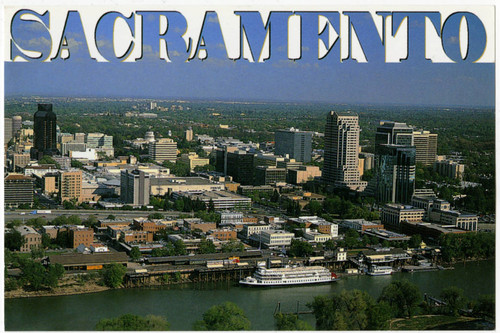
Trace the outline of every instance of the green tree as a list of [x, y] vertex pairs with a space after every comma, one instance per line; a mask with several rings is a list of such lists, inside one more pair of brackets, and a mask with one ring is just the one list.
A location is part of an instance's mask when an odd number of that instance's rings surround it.
[[200, 242], [199, 247], [199, 251], [201, 254], [214, 253], [216, 252], [216, 248], [214, 244], [211, 240], [204, 239]]
[[302, 320], [300, 320], [296, 314], [289, 314], [277, 313], [274, 315], [275, 323], [275, 328], [278, 330], [284, 330], [288, 331], [297, 330], [303, 330], [312, 331], [313, 327], [306, 322]]
[[117, 218], [113, 215], [111, 214], [109, 215], [108, 215], [106, 219], [110, 220], [114, 220]]
[[184, 255], [187, 253], [186, 248], [186, 247], [183, 240], [179, 239], [173, 243], [174, 249], [175, 256], [176, 255]]
[[422, 296], [420, 291], [417, 286], [406, 280], [396, 281], [392, 282], [383, 289], [378, 301], [382, 301], [387, 302], [391, 307], [394, 315], [400, 317], [407, 316], [411, 318], [418, 306], [422, 300]]
[[98, 221], [97, 217], [95, 215], [91, 215], [85, 220], [84, 220], [82, 224], [87, 227], [89, 228], [93, 228], [96, 224], [97, 226]]
[[58, 164], [52, 157], [48, 155], [44, 155], [38, 162], [40, 164], [52, 164], [56, 166], [56, 168], [60, 168], [59, 162]]
[[22, 221], [18, 219], [14, 219], [16, 220], [8, 221], [10, 222], [6, 223], [6, 227], [11, 229], [15, 227], [21, 226], [22, 225]]
[[420, 234], [416, 234], [412, 235], [409, 241], [409, 247], [412, 248], [418, 248], [420, 245], [422, 241], [422, 238]]
[[21, 269], [22, 272], [21, 277], [24, 283], [25, 284], [30, 286], [34, 290], [41, 290], [44, 286], [44, 277], [46, 273], [46, 270], [41, 263], [32, 261], [33, 260], [27, 260], [22, 264]]
[[222, 252], [224, 253], [228, 253], [242, 251], [244, 250], [244, 245], [240, 241], [236, 240], [233, 239], [228, 242], [223, 244], [222, 247]]
[[169, 330], [170, 326], [168, 322], [165, 318], [160, 316], [148, 315], [144, 317], [139, 316], [130, 314], [126, 314], [116, 318], [106, 319], [102, 319], [95, 325], [95, 330], [100, 331], [164, 331]]
[[493, 318], [494, 320], [496, 311], [495, 310], [495, 295], [491, 294], [489, 295], [481, 295], [475, 304], [473, 308], [473, 314], [476, 316]]
[[316, 319], [316, 330], [359, 330], [370, 329], [370, 309], [374, 306], [375, 302], [371, 296], [365, 292], [357, 290], [348, 291], [344, 290], [340, 293], [332, 296], [319, 296], [315, 297], [313, 302], [307, 305], [311, 308]]
[[194, 322], [194, 330], [228, 331], [245, 330], [250, 330], [250, 322], [244, 313], [242, 309], [235, 304], [230, 302], [225, 302], [224, 304], [218, 305], [212, 307], [203, 314], [201, 321]]
[[163, 219], [164, 217], [164, 215], [160, 213], [156, 212], [157, 213], [153, 213], [148, 215], [148, 219]]
[[116, 288], [120, 286], [123, 282], [124, 277], [126, 272], [126, 267], [120, 264], [114, 263], [106, 266], [102, 273], [103, 281], [105, 285], [112, 288]]
[[215, 212], [215, 205], [212, 199], [213, 198], [210, 198], [207, 209], [209, 213], [210, 212]]
[[289, 254], [295, 257], [304, 257], [308, 256], [313, 253], [314, 250], [312, 245], [311, 244], [307, 242], [294, 239], [293, 239], [290, 246]]
[[43, 248], [43, 246], [35, 246], [37, 247], [32, 247], [30, 252], [32, 260], [33, 259], [43, 258], [45, 256], [45, 252]]
[[22, 234], [16, 230], [12, 231], [7, 233], [6, 232], [4, 237], [5, 245], [6, 248], [12, 251], [19, 251], [21, 247], [25, 244], [26, 240], [25, 240], [24, 236], [20, 235]]
[[137, 246], [133, 246], [130, 252], [130, 255], [131, 259], [136, 260], [140, 258], [141, 257], [141, 253], [138, 247]]
[[48, 266], [45, 277], [44, 282], [45, 285], [51, 288], [57, 287], [59, 280], [63, 277], [65, 272], [64, 267], [60, 264], [56, 263], [58, 264], [50, 265]]
[[454, 316], [458, 316], [460, 310], [467, 304], [467, 299], [463, 295], [463, 290], [455, 286], [451, 286], [442, 290], [440, 294], [441, 299], [446, 302], [445, 311], [449, 314]]

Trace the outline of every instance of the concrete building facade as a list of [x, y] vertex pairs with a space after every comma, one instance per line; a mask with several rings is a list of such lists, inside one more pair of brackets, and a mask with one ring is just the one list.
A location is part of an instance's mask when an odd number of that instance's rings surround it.
[[322, 176], [323, 181], [328, 184], [338, 187], [346, 187], [352, 190], [362, 191], [366, 186], [366, 182], [361, 182], [358, 167], [359, 136], [360, 130], [358, 122], [358, 115], [351, 112], [341, 112], [331, 111], [328, 115], [325, 130], [325, 139], [324, 166]]

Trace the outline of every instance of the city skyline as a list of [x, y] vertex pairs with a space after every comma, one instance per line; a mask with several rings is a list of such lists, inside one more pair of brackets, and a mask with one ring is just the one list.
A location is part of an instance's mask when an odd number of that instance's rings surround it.
[[[209, 13], [207, 17], [205, 40], [208, 56], [206, 60], [196, 59], [186, 62], [179, 44], [172, 44], [172, 62], [161, 61], [155, 51], [151, 24], [144, 25], [143, 59], [132, 63], [99, 63], [89, 58], [82, 31], [74, 17], [69, 19], [67, 28], [70, 56], [67, 60], [55, 59], [49, 63], [31, 62], [5, 62], [4, 84], [6, 97], [32, 95], [53, 96], [205, 99], [214, 100], [287, 102], [310, 102], [356, 104], [379, 104], [491, 107], [495, 105], [495, 63], [438, 63], [414, 57], [396, 64], [374, 61], [359, 63], [355, 60], [340, 61], [337, 49], [320, 61], [314, 55], [318, 45], [311, 40], [304, 40], [302, 60], [292, 61], [287, 59], [285, 31], [273, 31], [273, 41], [280, 45], [273, 46], [273, 56], [263, 63], [251, 63], [244, 59], [233, 61], [228, 58], [216, 15]], [[27, 46], [43, 45], [43, 38], [37, 37], [35, 25], [18, 32], [15, 40]], [[369, 30], [371, 26], [365, 22], [358, 34], [374, 32]], [[414, 39], [415, 45], [425, 42], [417, 34]], [[412, 24], [418, 25], [425, 23], [416, 17]], [[478, 32], [471, 28], [471, 38], [478, 37]], [[375, 45], [368, 43], [366, 50], [375, 50]], [[112, 45], [108, 41], [102, 40], [103, 45]], [[313, 27], [304, 27], [309, 34]]]

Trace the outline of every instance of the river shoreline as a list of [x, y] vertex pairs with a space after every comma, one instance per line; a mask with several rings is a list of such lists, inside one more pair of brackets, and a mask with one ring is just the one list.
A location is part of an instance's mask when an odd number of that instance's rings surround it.
[[[97, 293], [113, 289], [112, 288], [98, 284], [94, 281], [85, 283], [84, 285], [78, 284], [72, 280], [71, 282], [51, 290], [29, 291], [23, 290], [22, 288], [11, 291], [4, 291], [4, 299], [32, 298], [37, 297], [46, 297], [57, 296], [76, 295]], [[172, 285], [175, 284], [190, 284], [195, 282], [188, 280], [181, 280], [183, 281], [166, 283], [158, 282], [150, 282], [146, 284], [130, 287], [122, 286], [114, 289], [133, 289]], [[492, 259], [474, 259], [476, 260], [456, 261], [445, 266], [447, 268], [457, 265], [480, 261], [490, 260]], [[341, 272], [343, 273], [336, 273], [340, 278], [364, 275], [362, 274], [349, 274]], [[403, 273], [402, 270], [394, 273]], [[427, 273], [423, 271], [422, 273]]]

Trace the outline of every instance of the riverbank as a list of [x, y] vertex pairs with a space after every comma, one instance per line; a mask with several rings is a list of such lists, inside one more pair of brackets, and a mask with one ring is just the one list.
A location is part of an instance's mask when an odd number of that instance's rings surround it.
[[[251, 322], [251, 329], [258, 331], [275, 330], [273, 312], [279, 302], [283, 312], [295, 312], [298, 306], [300, 311], [307, 310], [306, 304], [313, 301], [315, 296], [335, 295], [345, 290], [360, 290], [365, 291], [376, 299], [385, 286], [394, 281], [407, 280], [418, 286], [421, 292], [437, 297], [443, 289], [454, 285], [464, 291], [464, 296], [472, 300], [476, 299], [481, 295], [495, 293], [495, 268], [494, 261], [479, 261], [477, 262], [457, 265], [454, 270], [443, 270], [414, 274], [396, 274], [384, 276], [369, 276], [361, 275], [345, 277], [334, 283], [277, 288], [268, 287], [262, 288], [243, 288], [229, 281], [170, 284], [163, 286], [113, 289], [85, 295], [21, 298], [5, 300], [5, 329], [9, 331], [92, 331], [100, 319], [117, 317], [128, 313], [141, 316], [154, 315], [166, 317], [171, 326], [172, 331], [192, 330], [194, 322], [202, 319], [202, 314], [211, 307], [229, 301], [234, 303], [244, 310]], [[301, 315], [300, 319], [306, 321], [314, 327], [316, 319], [311, 315]]]
[[22, 288], [10, 291], [4, 291], [4, 299], [24, 298], [37, 297], [58, 296], [73, 295], [84, 294], [88, 294], [100, 292], [110, 290], [110, 288], [93, 282], [87, 282], [84, 284], [70, 283], [62, 285], [53, 289], [49, 290], [27, 291]]

